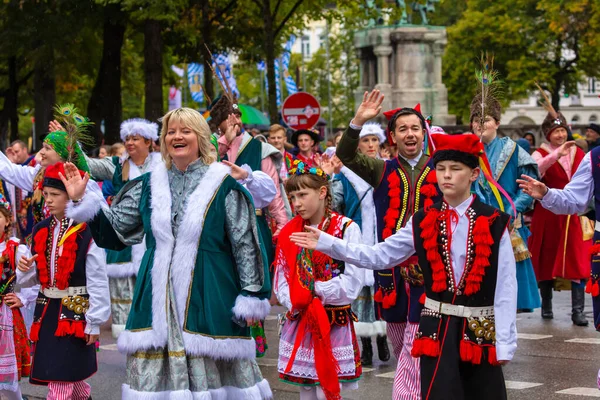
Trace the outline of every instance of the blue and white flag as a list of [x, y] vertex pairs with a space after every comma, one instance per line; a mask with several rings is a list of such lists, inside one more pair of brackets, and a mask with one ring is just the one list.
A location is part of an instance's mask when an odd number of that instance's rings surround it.
[[[281, 97], [280, 73], [279, 70], [279, 59], [275, 59], [274, 66], [275, 73], [276, 91], [277, 107], [280, 107], [282, 102]], [[266, 62], [262, 61], [256, 64], [259, 71], [266, 71]], [[265, 90], [268, 94], [268, 77], [266, 73], [264, 79], [265, 83]]]
[[191, 96], [194, 101], [198, 103], [203, 103], [204, 99], [202, 84], [203, 80], [204, 68], [202, 64], [194, 63], [190, 63], [188, 66], [188, 79]]
[[[228, 54], [222, 54], [216, 54], [212, 57], [214, 57], [213, 67], [216, 71], [218, 76], [222, 83], [225, 88], [228, 86], [238, 99], [240, 96], [236, 81], [233, 74], [233, 69]], [[225, 82], [226, 79], [227, 85]]]
[[285, 84], [287, 89], [288, 95], [294, 94], [298, 92], [298, 89], [295, 81], [289, 72], [289, 67], [291, 56], [291, 50], [296, 38], [294, 35], [291, 35], [289, 39], [286, 43], [284, 47], [284, 51], [282, 55], [281, 60], [282, 65]]

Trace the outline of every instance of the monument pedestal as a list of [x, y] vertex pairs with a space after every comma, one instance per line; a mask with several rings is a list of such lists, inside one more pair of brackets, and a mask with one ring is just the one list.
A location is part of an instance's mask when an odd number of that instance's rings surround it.
[[455, 116], [448, 114], [448, 105], [447, 90], [442, 81], [442, 58], [444, 48], [447, 42], [445, 28], [428, 26], [403, 25], [399, 26], [380, 26], [358, 32], [355, 36], [355, 46], [361, 59], [361, 84], [356, 97], [360, 101], [365, 90], [380, 89], [385, 95], [383, 110], [401, 107], [413, 107], [420, 102], [424, 116], [432, 114], [434, 125], [451, 125], [456, 123]]

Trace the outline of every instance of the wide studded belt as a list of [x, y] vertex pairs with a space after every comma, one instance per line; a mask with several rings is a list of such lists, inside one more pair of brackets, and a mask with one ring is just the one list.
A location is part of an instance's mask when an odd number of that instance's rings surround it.
[[470, 307], [440, 302], [426, 297], [424, 307], [432, 311], [434, 311], [440, 314], [461, 317], [489, 317], [494, 315], [494, 307]]
[[88, 294], [86, 286], [81, 286], [77, 287], [68, 287], [67, 289], [61, 290], [55, 287], [52, 287], [41, 289], [40, 290], [46, 297], [56, 299], [61, 299], [65, 297], [72, 296], [84, 295]]

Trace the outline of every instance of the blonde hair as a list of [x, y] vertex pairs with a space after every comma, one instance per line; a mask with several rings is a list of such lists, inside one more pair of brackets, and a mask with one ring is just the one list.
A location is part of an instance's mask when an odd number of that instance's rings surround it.
[[168, 130], [168, 126], [171, 119], [180, 123], [181, 125], [190, 129], [196, 134], [198, 140], [199, 156], [203, 163], [207, 165], [211, 164], [216, 161], [216, 157], [211, 148], [215, 149], [210, 140], [211, 132], [207, 122], [199, 112], [190, 108], [179, 108], [169, 111], [162, 119], [162, 126], [161, 133], [159, 138], [161, 155], [166, 164], [167, 168], [171, 168], [172, 163], [172, 159], [168, 152], [166, 144], [166, 137]]

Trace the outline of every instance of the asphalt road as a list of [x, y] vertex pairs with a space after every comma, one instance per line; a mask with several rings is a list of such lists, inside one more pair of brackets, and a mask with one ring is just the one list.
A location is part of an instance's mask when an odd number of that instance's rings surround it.
[[[600, 361], [600, 334], [590, 327], [584, 328], [573, 326], [570, 320], [570, 293], [555, 293], [555, 319], [551, 321], [543, 321], [539, 315], [539, 310], [530, 314], [519, 314], [517, 322], [519, 336], [518, 349], [514, 360], [504, 368], [508, 389], [508, 399], [578, 400], [600, 398], [600, 394], [596, 382]], [[125, 369], [125, 357], [118, 352], [110, 334], [110, 330], [107, 326], [102, 332], [101, 343], [101, 350], [98, 354], [99, 364], [99, 372], [88, 381], [92, 386], [92, 393], [94, 400], [116, 400], [121, 398], [121, 385], [124, 381]], [[388, 363], [381, 363], [376, 359], [373, 368], [365, 370], [358, 390], [342, 394], [345, 400], [391, 399], [392, 385], [396, 361], [392, 358]], [[270, 382], [276, 400], [298, 400], [298, 388], [278, 381], [277, 376], [277, 338], [276, 315], [282, 308], [275, 308], [266, 324], [269, 347], [266, 356], [259, 361], [263, 374]], [[22, 392], [31, 399], [44, 399], [48, 389], [22, 383]], [[586, 313], [591, 320], [591, 300], [588, 296], [586, 300]], [[480, 399], [485, 400], [485, 392]]]

